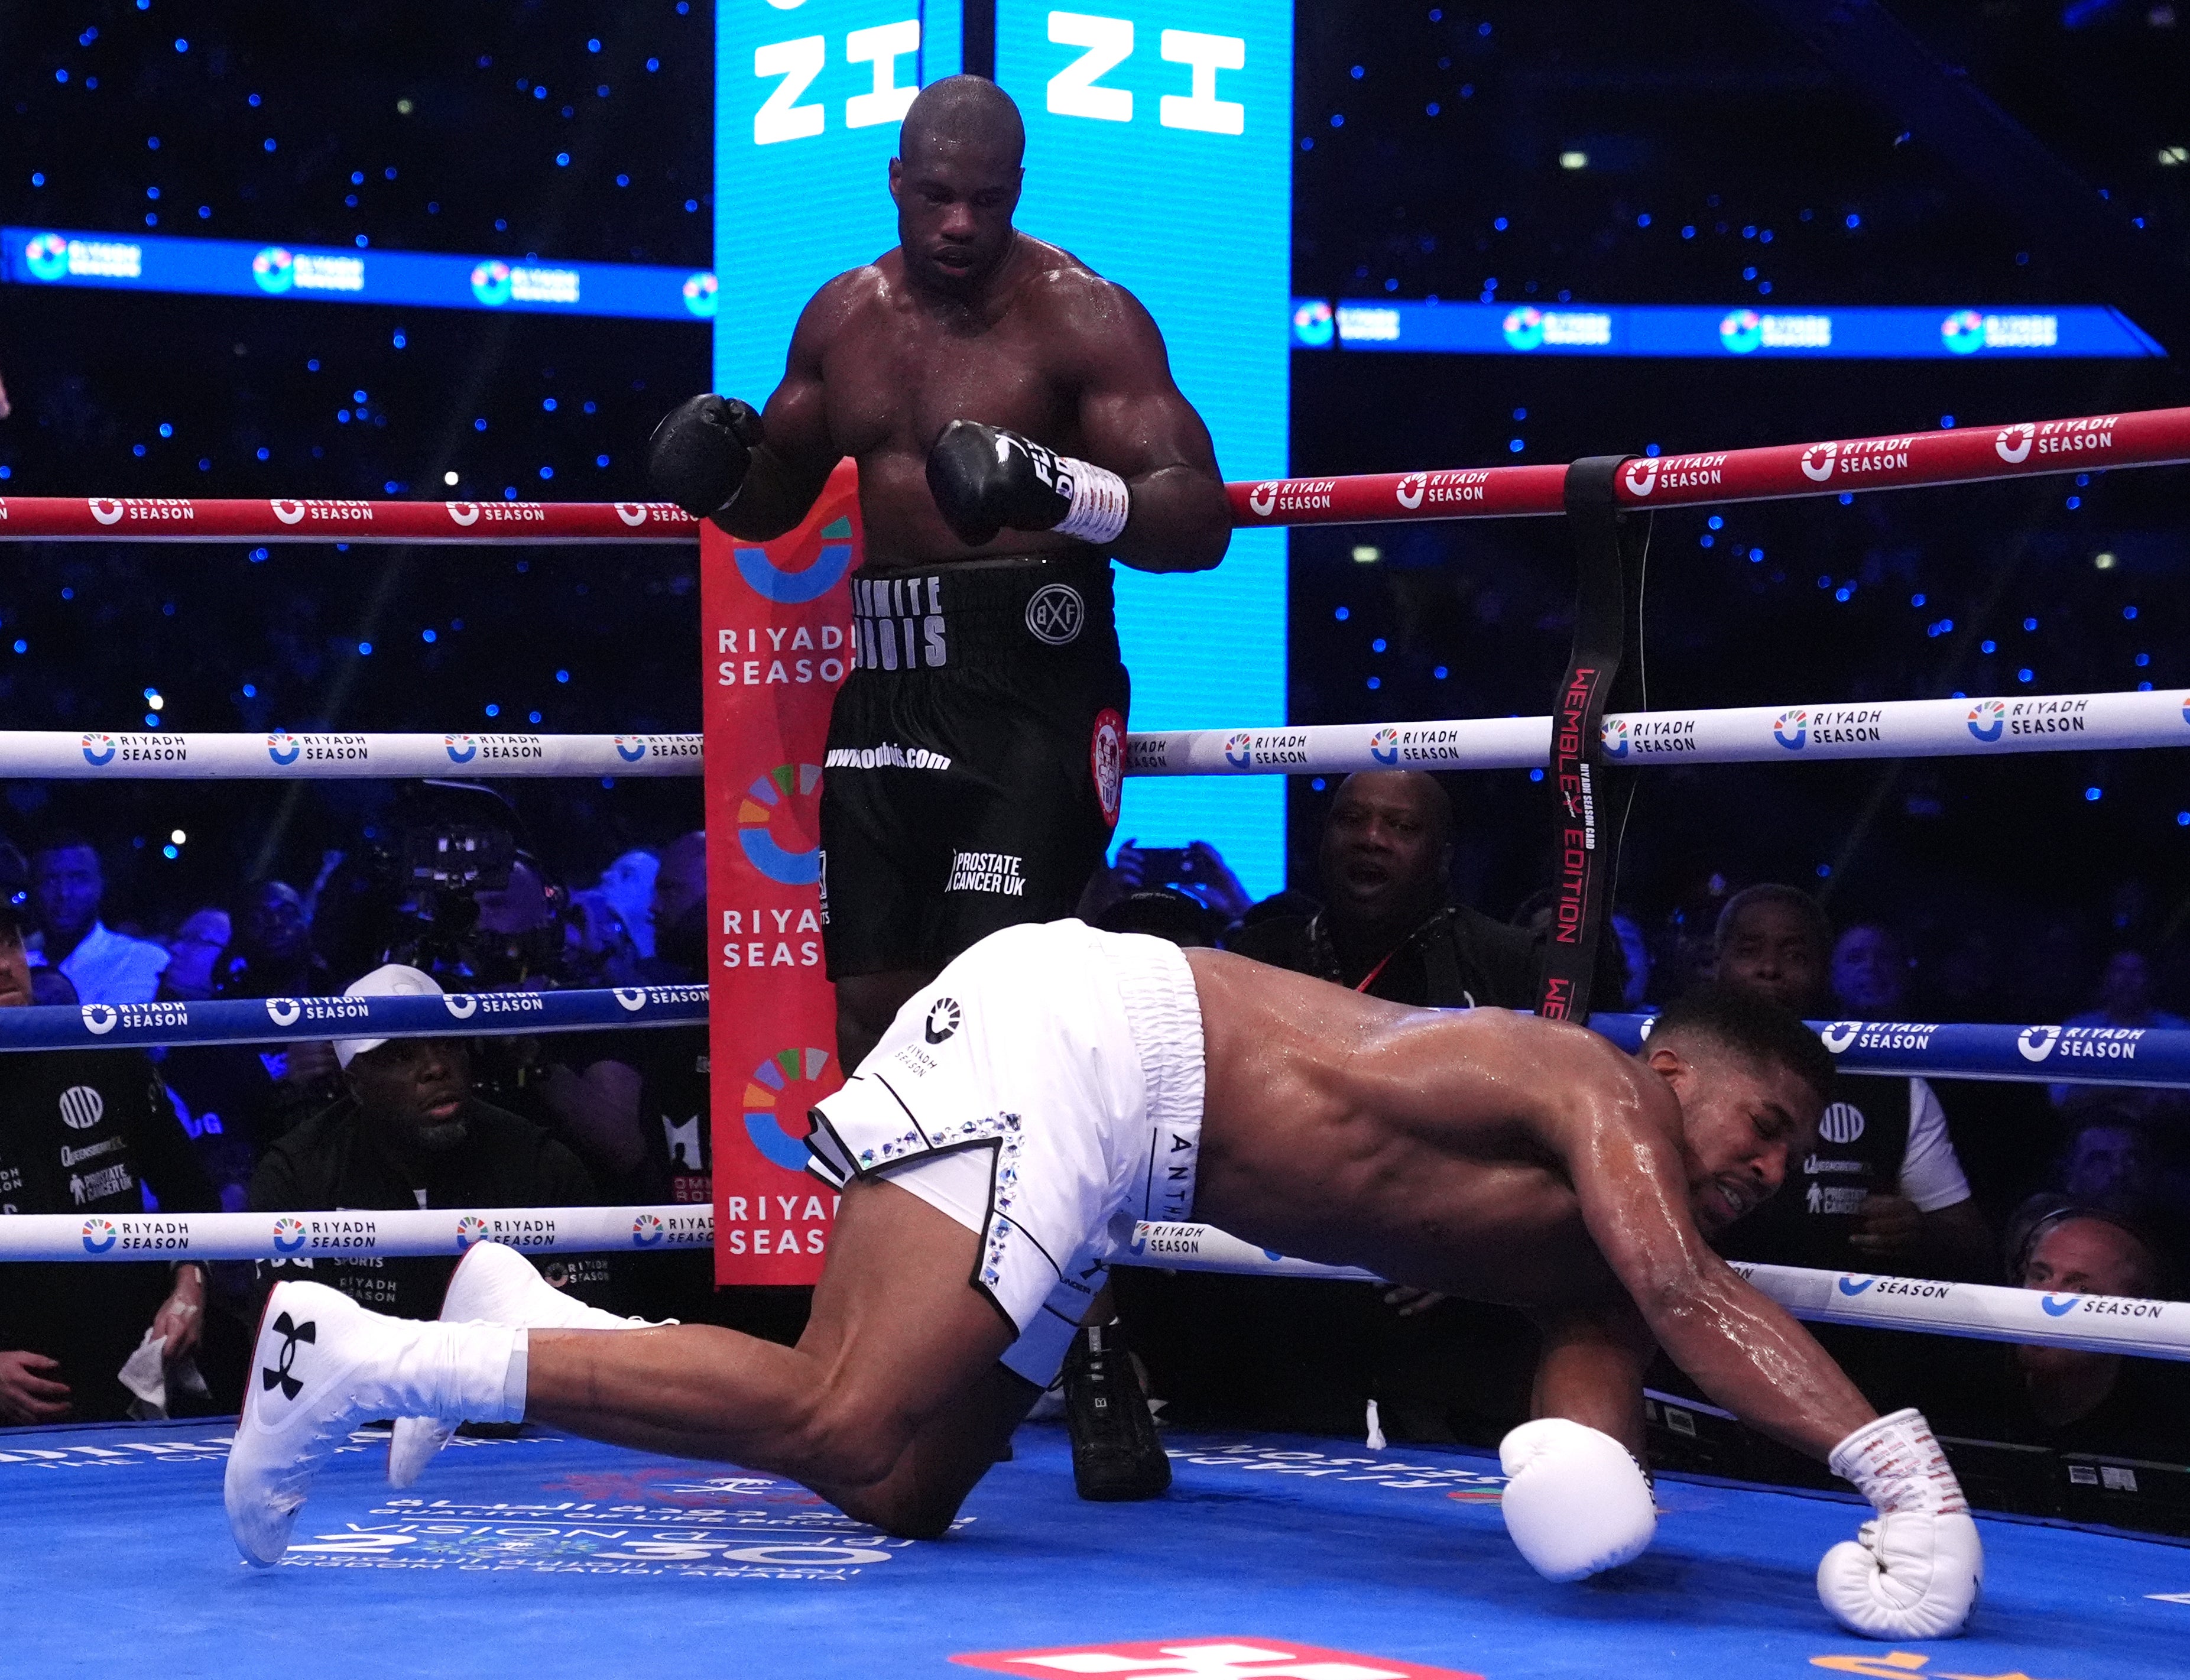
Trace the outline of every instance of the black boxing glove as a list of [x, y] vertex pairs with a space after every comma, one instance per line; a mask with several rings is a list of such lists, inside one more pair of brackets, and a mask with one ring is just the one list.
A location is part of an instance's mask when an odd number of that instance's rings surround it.
[[1003, 528], [1027, 531], [1054, 530], [1099, 546], [1115, 539], [1126, 525], [1131, 505], [1128, 488], [1120, 476], [1086, 462], [1061, 455], [1007, 429], [962, 419], [950, 422], [930, 450], [926, 464], [927, 481], [939, 509], [953, 531], [968, 547], [986, 544]]
[[661, 420], [648, 443], [648, 480], [655, 494], [700, 519], [721, 511], [735, 501], [745, 481], [752, 451], [765, 440], [761, 416], [743, 400], [705, 393], [689, 399]]

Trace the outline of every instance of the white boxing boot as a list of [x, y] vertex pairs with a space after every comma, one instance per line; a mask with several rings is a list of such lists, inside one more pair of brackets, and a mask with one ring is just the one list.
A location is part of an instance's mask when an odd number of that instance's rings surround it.
[[[439, 1320], [445, 1323], [477, 1322], [522, 1328], [621, 1330], [655, 1326], [655, 1321], [620, 1317], [592, 1306], [552, 1286], [519, 1251], [496, 1242], [475, 1242], [459, 1262], [447, 1288]], [[398, 1417], [389, 1444], [387, 1479], [395, 1488], [411, 1487], [458, 1428], [463, 1418]]]
[[524, 1415], [525, 1332], [506, 1325], [429, 1323], [386, 1317], [361, 1308], [336, 1290], [312, 1283], [288, 1282], [275, 1286], [264, 1308], [247, 1378], [246, 1396], [226, 1467], [224, 1496], [234, 1538], [247, 1562], [266, 1567], [280, 1561], [314, 1474], [360, 1421], [375, 1417], [449, 1414], [485, 1421], [516, 1422]]

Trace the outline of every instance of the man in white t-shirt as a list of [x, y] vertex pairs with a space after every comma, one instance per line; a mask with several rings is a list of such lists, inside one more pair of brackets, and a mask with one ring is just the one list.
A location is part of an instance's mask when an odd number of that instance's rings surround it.
[[170, 955], [161, 945], [112, 932], [99, 918], [105, 883], [99, 854], [90, 840], [73, 832], [57, 832], [43, 840], [31, 857], [31, 904], [42, 933], [31, 958], [33, 963], [55, 968], [70, 981], [81, 1004], [140, 1003], [152, 1002]]
[[[1841, 1075], [1821, 1124], [1816, 1149], [1790, 1166], [1784, 1189], [1734, 1232], [1728, 1251], [1749, 1259], [1825, 1269], [1989, 1280], [1995, 1270], [1993, 1233], [1973, 1200], [1938, 1096], [1926, 1079]], [[1904, 1002], [1908, 970], [1905, 951], [1891, 931], [1870, 923], [1852, 927], [1835, 945], [1823, 908], [1798, 888], [1767, 883], [1734, 894], [1721, 914], [1716, 940], [1717, 980], [1763, 996], [1814, 1019], [1838, 1010], [1850, 1019], [1896, 1019]]]

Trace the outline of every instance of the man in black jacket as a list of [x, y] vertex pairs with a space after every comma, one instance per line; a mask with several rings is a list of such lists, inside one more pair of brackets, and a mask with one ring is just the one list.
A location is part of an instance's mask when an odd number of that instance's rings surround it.
[[[136, 1051], [18, 1053], [0, 1057], [0, 1213], [69, 1213], [85, 1217], [87, 1248], [100, 1241], [100, 1223], [117, 1215], [213, 1211], [218, 1200], [145, 1055]], [[197, 1348], [204, 1328], [205, 1279], [199, 1265], [88, 1262], [16, 1263], [0, 1269], [0, 1422], [20, 1424], [118, 1420], [138, 1399], [118, 1375], [150, 1329], [161, 1338], [168, 1374]], [[0, 888], [0, 1007], [24, 1007], [32, 1000], [19, 913]]]
[[[471, 1091], [469, 1053], [465, 1040], [438, 1039], [336, 1040], [345, 1095], [276, 1142], [263, 1158], [251, 1183], [251, 1207], [264, 1212], [440, 1207], [525, 1208], [591, 1205], [597, 1200], [593, 1181], [575, 1155], [540, 1127], [479, 1100]], [[259, 1264], [262, 1290], [302, 1269], [375, 1311], [423, 1320], [437, 1316], [457, 1257], [386, 1257], [370, 1254], [355, 1259], [275, 1260]], [[390, 963], [352, 984], [347, 996], [437, 995], [440, 985], [418, 969]], [[587, 1298], [601, 1292], [591, 1279], [574, 1291]]]
[[1351, 775], [1341, 786], [1325, 824], [1318, 856], [1325, 905], [1311, 915], [1283, 915], [1250, 923], [1228, 939], [1228, 948], [1261, 962], [1323, 978], [1369, 995], [1416, 1006], [1529, 1007], [1534, 1004], [1537, 956], [1533, 935], [1450, 900], [1450, 877], [1454, 819], [1450, 796], [1434, 776], [1419, 771], [1381, 771]]

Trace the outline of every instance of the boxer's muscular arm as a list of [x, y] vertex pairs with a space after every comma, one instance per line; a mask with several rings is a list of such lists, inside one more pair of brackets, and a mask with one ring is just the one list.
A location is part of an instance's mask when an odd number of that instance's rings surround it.
[[1532, 1390], [1531, 1416], [1566, 1418], [1612, 1436], [1641, 1462], [1645, 1456], [1642, 1406], [1644, 1376], [1655, 1348], [1654, 1337], [1631, 1304], [1624, 1301], [1600, 1308], [1565, 1312], [1540, 1311], [1532, 1314], [1543, 1338]]
[[796, 527], [811, 509], [842, 454], [831, 439], [826, 412], [823, 378], [824, 352], [845, 314], [848, 275], [825, 285], [804, 309], [791, 340], [785, 376], [762, 412], [766, 441], [753, 451], [742, 487], [731, 504], [715, 516], [717, 523], [733, 536], [756, 541], [769, 541]]
[[1822, 1461], [1838, 1443], [1877, 1414], [1817, 1342], [1785, 1312], [1741, 1279], [1705, 1245], [1690, 1215], [1684, 1169], [1675, 1138], [1679, 1123], [1677, 1099], [1646, 1070], [1607, 1056], [1575, 1077], [1546, 1081], [1556, 1093], [1545, 1137], [1564, 1161], [1591, 1236], [1631, 1297], [1659, 1345], [1716, 1401], [1766, 1433]]
[[1206, 426], [1173, 382], [1161, 333], [1144, 308], [1125, 288], [1086, 276], [1093, 289], [1061, 303], [1060, 313], [1070, 322], [1079, 383], [1078, 419], [1086, 458], [1125, 479], [1131, 494], [1131, 516], [1109, 550], [1129, 567], [1156, 572], [1200, 570], [1217, 565], [1228, 546], [1232, 518]]

